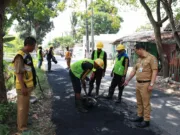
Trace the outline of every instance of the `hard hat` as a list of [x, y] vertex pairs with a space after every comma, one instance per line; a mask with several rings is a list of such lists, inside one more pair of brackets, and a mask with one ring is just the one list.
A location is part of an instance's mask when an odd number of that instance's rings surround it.
[[50, 45], [50, 48], [53, 48], [53, 45]]
[[98, 49], [102, 49], [103, 47], [104, 46], [102, 42], [98, 42], [96, 45], [96, 46]]
[[126, 49], [125, 48], [125, 46], [121, 44], [119, 44], [116, 49], [118, 51]]
[[99, 58], [94, 61], [99, 67], [103, 68], [104, 64], [104, 61], [101, 59]]
[[41, 44], [40, 46], [39, 44], [38, 47], [39, 49], [41, 47], [42, 48]]

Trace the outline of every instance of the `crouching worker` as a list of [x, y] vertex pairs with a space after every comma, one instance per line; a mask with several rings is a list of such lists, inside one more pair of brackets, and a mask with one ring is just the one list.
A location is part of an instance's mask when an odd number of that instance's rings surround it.
[[86, 60], [81, 60], [76, 62], [71, 65], [69, 73], [71, 80], [72, 84], [75, 94], [75, 105], [78, 110], [79, 111], [85, 113], [89, 111], [85, 109], [82, 103], [81, 96], [81, 84], [84, 89], [86, 88], [86, 84], [85, 80], [88, 74], [94, 70], [101, 68], [103, 68], [104, 64], [103, 60], [101, 59], [92, 60], [88, 59], [84, 59]]

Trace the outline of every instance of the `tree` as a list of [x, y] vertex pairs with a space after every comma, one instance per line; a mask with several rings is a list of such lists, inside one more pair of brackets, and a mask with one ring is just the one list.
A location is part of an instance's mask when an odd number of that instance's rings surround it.
[[71, 36], [66, 36], [62, 37], [58, 37], [53, 39], [49, 44], [49, 45], [53, 45], [55, 49], [56, 48], [61, 47], [63, 48], [68, 47], [73, 47], [75, 42], [74, 41], [73, 37]]
[[148, 31], [153, 29], [151, 24], [149, 23], [145, 24], [147, 25], [143, 25], [136, 29], [136, 32], [144, 31]]
[[[121, 17], [118, 14], [118, 10], [110, 0], [97, 0], [92, 4], [90, 5], [88, 9], [88, 13], [86, 14], [82, 12], [77, 12], [78, 18], [78, 22], [76, 26], [78, 32], [82, 34], [80, 35], [84, 35], [85, 33], [85, 27], [86, 29], [85, 23], [85, 19], [88, 18], [88, 26], [89, 26], [91, 22], [90, 22], [91, 10], [90, 12], [91, 6], [93, 6], [94, 12], [94, 18], [93, 16], [94, 24], [94, 34], [97, 35], [106, 33], [107, 34], [117, 33], [118, 32], [120, 27], [120, 23], [123, 21]], [[89, 32], [88, 30], [89, 34], [90, 34], [90, 29]]]
[[60, 11], [64, 10], [65, 6], [64, 1], [60, 2], [59, 4], [57, 0], [46, 1], [48, 0], [37, 0], [39, 1], [33, 0], [27, 0], [21, 1], [23, 0], [19, 1], [14, 5], [12, 5], [7, 9], [7, 13], [11, 14], [12, 18], [13, 18], [17, 19], [19, 23], [17, 27], [17, 31], [20, 33], [20, 37], [23, 39], [28, 36], [31, 35], [32, 35], [39, 38], [37, 38], [37, 43], [40, 44], [43, 40], [44, 36], [45, 38], [46, 33], [50, 32], [53, 27], [53, 23], [50, 19], [55, 17], [58, 15], [58, 11]]
[[[179, 48], [180, 48], [180, 38], [178, 34], [178, 30], [177, 32], [175, 24], [175, 19], [173, 15], [172, 4], [172, 0], [161, 0], [163, 7], [166, 12], [167, 15], [169, 19], [170, 24], [174, 37]], [[176, 2], [177, 2], [177, 0], [173, 1]]]
[[5, 84], [4, 80], [3, 67], [3, 35], [4, 37], [3, 27], [4, 17], [5, 9], [9, 1], [10, 0], [1, 0], [0, 3], [0, 103], [7, 102], [7, 98]]

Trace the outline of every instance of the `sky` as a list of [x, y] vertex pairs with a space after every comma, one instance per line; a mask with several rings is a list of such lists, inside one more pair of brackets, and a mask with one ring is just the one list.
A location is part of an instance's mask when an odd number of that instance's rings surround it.
[[[122, 24], [121, 22], [121, 27], [118, 33], [117, 34], [119, 37], [126, 36], [126, 35], [134, 33], [138, 27], [142, 26], [140, 25], [144, 25], [149, 22], [146, 16], [143, 11], [144, 10], [140, 10], [138, 11], [125, 11], [119, 12], [120, 16], [123, 18], [124, 22]], [[44, 39], [43, 45], [46, 45], [48, 42], [49, 41], [56, 37], [60, 37], [61, 36], [66, 34], [64, 33], [70, 32], [71, 28], [70, 19], [71, 11], [69, 10], [67, 10], [59, 14], [59, 16], [53, 19], [54, 25], [55, 28], [49, 33], [48, 33]]]

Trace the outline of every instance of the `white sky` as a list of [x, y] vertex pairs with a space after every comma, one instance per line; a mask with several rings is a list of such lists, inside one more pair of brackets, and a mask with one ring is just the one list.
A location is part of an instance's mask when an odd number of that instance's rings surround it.
[[[136, 29], [142, 25], [143, 25], [149, 22], [146, 16], [143, 11], [145, 10], [140, 10], [142, 11], [134, 11], [124, 12], [120, 12], [120, 16], [123, 18], [124, 22], [122, 24], [121, 22], [121, 27], [117, 35], [121, 37], [132, 33], [135, 32]], [[45, 45], [51, 40], [56, 37], [58, 37], [64, 35], [66, 34], [64, 33], [70, 32], [71, 28], [70, 19], [71, 11], [69, 10], [67, 10], [59, 14], [59, 16], [57, 18], [53, 19], [54, 25], [55, 28], [49, 33], [47, 35], [44, 39], [43, 45]]]

